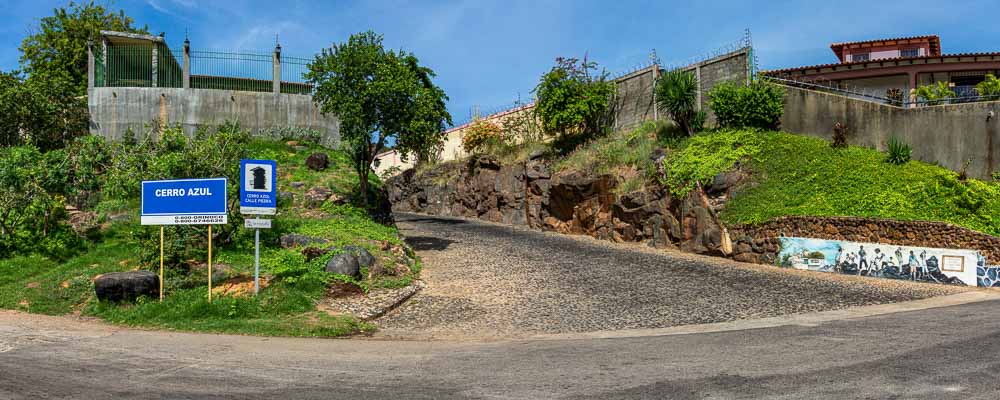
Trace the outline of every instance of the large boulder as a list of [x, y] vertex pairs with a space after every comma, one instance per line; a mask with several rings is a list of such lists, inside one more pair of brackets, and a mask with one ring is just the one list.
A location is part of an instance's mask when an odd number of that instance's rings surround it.
[[354, 245], [348, 245], [343, 247], [343, 251], [346, 253], [350, 253], [356, 257], [361, 267], [370, 267], [375, 263], [376, 259], [368, 250], [360, 246]]
[[310, 169], [317, 171], [321, 171], [326, 169], [329, 165], [329, 159], [326, 153], [318, 152], [310, 155], [306, 160], [306, 166]]
[[357, 256], [348, 252], [344, 252], [333, 256], [327, 263], [325, 267], [325, 271], [331, 273], [345, 275], [351, 277], [360, 277], [360, 264]]
[[94, 282], [95, 292], [98, 299], [104, 301], [118, 302], [123, 301], [133, 301], [142, 296], [155, 297], [159, 297], [159, 278], [157, 274], [149, 271], [130, 271], [128, 272], [119, 272], [103, 274], [95, 278]]

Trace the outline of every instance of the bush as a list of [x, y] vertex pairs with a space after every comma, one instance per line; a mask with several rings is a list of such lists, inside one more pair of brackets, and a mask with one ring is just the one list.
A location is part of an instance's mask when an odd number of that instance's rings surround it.
[[833, 128], [833, 134], [832, 138], [831, 147], [836, 148], [846, 148], [848, 145], [847, 138], [849, 131], [847, 126], [840, 122], [836, 122]]
[[689, 139], [682, 148], [668, 156], [664, 163], [666, 177], [664, 183], [677, 195], [685, 195], [696, 188], [698, 184], [708, 183], [719, 173], [729, 170], [736, 162], [746, 158], [751, 159], [759, 154], [762, 146], [761, 131], [746, 129], [740, 130], [722, 130], [709, 134], [698, 135]]
[[501, 144], [504, 139], [502, 129], [495, 123], [489, 120], [475, 119], [465, 130], [462, 140], [462, 145], [466, 152], [473, 153], [477, 153], [482, 151], [491, 144]]
[[561, 57], [556, 59], [556, 65], [542, 77], [534, 92], [537, 96], [535, 111], [541, 121], [543, 131], [547, 134], [554, 135], [563, 144], [567, 146], [587, 140], [605, 132], [610, 123], [611, 117], [609, 111], [611, 99], [615, 92], [615, 84], [608, 80], [606, 72], [596, 75], [591, 75], [591, 71], [596, 71], [597, 67], [596, 63]]
[[886, 156], [886, 162], [896, 165], [901, 165], [910, 161], [912, 156], [912, 151], [909, 145], [903, 142], [894, 136], [888, 141]]
[[781, 87], [763, 80], [757, 80], [745, 86], [735, 82], [726, 82], [713, 87], [708, 94], [710, 105], [715, 114], [720, 127], [729, 128], [754, 128], [775, 130], [779, 127], [784, 105], [784, 91]]
[[66, 224], [67, 216], [64, 206], [64, 197], [54, 191], [63, 188], [65, 183], [60, 179], [59, 166], [50, 162], [59, 163], [62, 158], [58, 153], [52, 157], [45, 157], [37, 148], [30, 146], [21, 146], [0, 149], [0, 257], [37, 253], [60, 258], [72, 255], [82, 244], [82, 239]]
[[976, 85], [977, 92], [980, 96], [993, 98], [1000, 97], [1000, 78], [998, 78], [992, 74], [986, 74], [984, 81]]
[[697, 110], [697, 94], [699, 87], [699, 83], [695, 75], [688, 71], [674, 70], [664, 74], [656, 84], [655, 95], [657, 105], [666, 110], [674, 121], [688, 136], [692, 136], [703, 128], [704, 121], [704, 114]]
[[917, 87], [916, 93], [917, 97], [923, 100], [929, 105], [935, 105], [944, 104], [947, 99], [956, 97], [956, 93], [951, 89], [948, 82], [940, 81], [933, 84]]
[[0, 146], [14, 146], [24, 144], [30, 144], [44, 151], [63, 148], [76, 137], [84, 135], [88, 132], [89, 116], [85, 97], [79, 97], [71, 93], [71, 85], [65, 78], [58, 76], [40, 77], [24, 80], [13, 74], [0, 72]]

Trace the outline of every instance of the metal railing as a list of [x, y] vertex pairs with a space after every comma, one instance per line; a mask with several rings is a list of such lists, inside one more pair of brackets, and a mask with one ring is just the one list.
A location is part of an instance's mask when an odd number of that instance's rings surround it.
[[767, 76], [761, 76], [762, 79], [788, 86], [838, 94], [846, 97], [875, 102], [899, 107], [910, 108], [939, 105], [954, 104], [1000, 100], [1000, 95], [980, 95], [975, 86], [957, 86], [950, 88], [955, 92], [955, 96], [935, 100], [921, 99], [910, 99], [908, 94], [904, 94], [903, 99], [887, 97], [885, 89], [876, 89], [854, 86], [845, 83], [806, 81], [800, 81]]
[[92, 47], [89, 52], [93, 58], [93, 81], [95, 87], [150, 87], [214, 89], [301, 94], [312, 94], [312, 86], [306, 82], [304, 75], [308, 70], [309, 59], [281, 55], [279, 47], [274, 52], [252, 51], [193, 50], [186, 42], [183, 47], [172, 49], [162, 42], [147, 42], [149, 43], [107, 45], [99, 51]]

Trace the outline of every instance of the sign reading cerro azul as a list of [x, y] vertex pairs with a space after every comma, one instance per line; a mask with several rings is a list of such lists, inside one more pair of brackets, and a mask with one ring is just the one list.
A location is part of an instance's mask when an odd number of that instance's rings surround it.
[[151, 181], [142, 181], [141, 225], [203, 225], [224, 224], [228, 223], [227, 184], [227, 178], [210, 178], [206, 179], [186, 179]]
[[240, 212], [244, 214], [269, 215], [276, 214], [277, 203], [276, 176], [276, 162], [272, 160], [249, 160], [243, 159], [241, 163]]

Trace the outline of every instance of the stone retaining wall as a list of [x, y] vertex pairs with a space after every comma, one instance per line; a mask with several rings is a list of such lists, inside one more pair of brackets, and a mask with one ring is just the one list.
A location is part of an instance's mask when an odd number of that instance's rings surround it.
[[539, 160], [503, 166], [491, 158], [483, 157], [463, 163], [448, 163], [420, 174], [410, 169], [386, 182], [394, 211], [411, 212], [478, 219], [570, 234], [583, 234], [606, 240], [622, 242], [643, 242], [658, 248], [672, 247], [695, 253], [721, 255], [728, 252], [725, 231], [712, 211], [704, 193], [697, 191], [682, 198], [675, 197], [663, 188], [618, 195], [614, 191], [617, 181], [612, 176], [591, 174], [575, 171], [552, 173], [548, 164]]
[[742, 225], [730, 227], [730, 232], [734, 245], [733, 258], [738, 261], [773, 264], [780, 249], [780, 237], [803, 237], [924, 247], [978, 250], [991, 262], [1000, 262], [1000, 238], [942, 222], [916, 221], [904, 221], [851, 217], [813, 217], [791, 216], [777, 219], [758, 225]]

